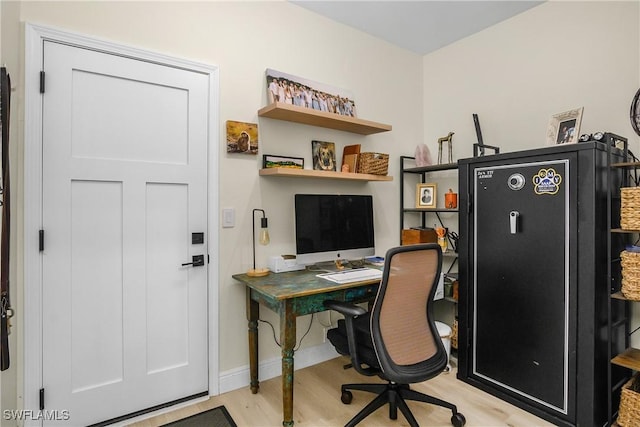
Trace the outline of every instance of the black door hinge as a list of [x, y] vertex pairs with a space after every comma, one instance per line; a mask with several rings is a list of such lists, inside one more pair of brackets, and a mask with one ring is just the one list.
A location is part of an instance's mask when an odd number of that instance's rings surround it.
[[45, 409], [44, 396], [44, 392], [45, 392], [44, 388], [41, 388], [39, 391], [39, 408], [40, 410], [44, 410]]
[[46, 72], [42, 71], [40, 73], [40, 93], [43, 94], [45, 93], [45, 73]]
[[40, 252], [44, 251], [44, 230], [40, 229], [42, 230], [39, 230], [39, 250]]

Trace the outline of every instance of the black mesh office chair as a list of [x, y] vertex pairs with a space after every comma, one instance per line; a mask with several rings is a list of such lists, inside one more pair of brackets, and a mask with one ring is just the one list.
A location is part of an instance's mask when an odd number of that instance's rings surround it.
[[336, 301], [325, 301], [325, 307], [342, 313], [346, 317], [338, 321], [338, 327], [328, 331], [327, 337], [339, 353], [350, 356], [353, 367], [360, 373], [367, 376], [378, 376], [388, 382], [384, 384], [342, 384], [342, 403], [350, 404], [353, 396], [350, 390], [360, 390], [379, 394], [345, 426], [354, 426], [383, 405], [389, 403], [389, 418], [396, 420], [398, 407], [412, 427], [419, 425], [404, 400], [420, 401], [446, 407], [452, 411], [451, 423], [456, 427], [462, 427], [466, 422], [465, 417], [457, 411], [456, 406], [440, 399], [411, 390], [408, 384], [423, 382], [440, 374], [447, 366], [447, 354], [439, 335], [432, 314], [433, 299], [441, 271], [442, 253], [438, 244], [420, 244], [390, 249], [386, 254], [383, 278], [371, 312], [352, 304]]

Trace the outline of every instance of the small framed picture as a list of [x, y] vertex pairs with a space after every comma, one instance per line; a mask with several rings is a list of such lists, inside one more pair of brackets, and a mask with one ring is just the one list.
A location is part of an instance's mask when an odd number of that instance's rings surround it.
[[553, 145], [573, 143], [577, 143], [581, 124], [581, 120], [583, 111], [583, 107], [575, 109], [553, 115], [550, 120], [547, 131], [547, 145]]
[[426, 183], [422, 184], [417, 184], [416, 191], [416, 208], [436, 208], [436, 193], [437, 185], [434, 183]]
[[290, 157], [281, 156], [273, 155], [263, 155], [263, 168], [283, 168], [300, 169], [304, 169], [304, 158]]
[[227, 153], [239, 153], [256, 155], [258, 152], [258, 125], [254, 123], [250, 123], [228, 120], [226, 121], [227, 139]]
[[315, 141], [312, 141], [312, 146], [313, 170], [333, 171], [337, 171], [336, 164], [335, 144], [333, 142]]

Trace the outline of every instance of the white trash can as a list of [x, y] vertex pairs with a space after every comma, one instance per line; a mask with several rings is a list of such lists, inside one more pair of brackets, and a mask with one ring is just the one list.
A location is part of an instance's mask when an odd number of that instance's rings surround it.
[[451, 327], [444, 323], [437, 321], [435, 321], [438, 333], [443, 343], [446, 350], [448, 363], [447, 365], [446, 372], [450, 371], [451, 367], [449, 362], [450, 358], [451, 344], [451, 337], [452, 331]]

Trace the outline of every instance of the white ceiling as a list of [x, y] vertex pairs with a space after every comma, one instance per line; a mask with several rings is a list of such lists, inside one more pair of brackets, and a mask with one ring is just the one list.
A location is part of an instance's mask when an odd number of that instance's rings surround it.
[[290, 2], [344, 24], [362, 31], [419, 54], [426, 54], [493, 25], [538, 5], [544, 1], [508, 0], [497, 0], [489, 1], [481, 0], [459, 1], [446, 0], [383, 1], [289, 0]]

